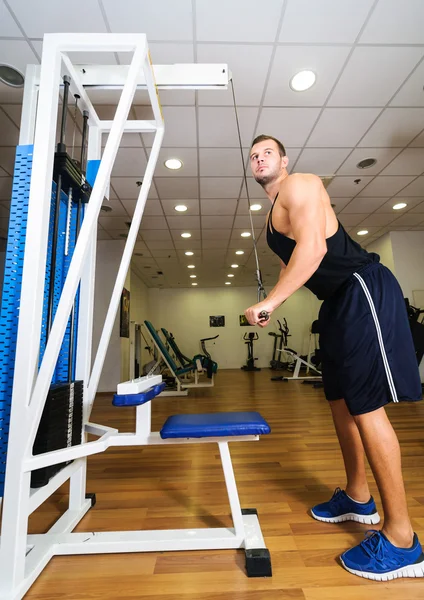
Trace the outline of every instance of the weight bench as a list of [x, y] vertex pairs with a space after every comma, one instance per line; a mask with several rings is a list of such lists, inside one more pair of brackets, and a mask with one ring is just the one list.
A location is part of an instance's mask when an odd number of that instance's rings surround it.
[[[213, 387], [214, 383], [213, 373], [210, 381], [206, 382], [200, 380], [198, 368], [195, 362], [191, 362], [187, 367], [178, 367], [158, 334], [150, 321], [146, 320], [144, 322], [152, 341], [175, 379], [177, 388], [176, 390], [164, 390], [161, 395], [164, 396], [187, 396], [189, 387], [190, 388]], [[194, 375], [194, 380], [186, 381], [183, 378], [188, 375]]]
[[241, 548], [245, 550], [247, 575], [251, 577], [272, 576], [270, 555], [264, 544], [256, 509], [241, 509], [228, 443], [230, 442], [258, 440], [260, 435], [270, 434], [270, 427], [258, 412], [225, 412], [201, 414], [184, 414], [169, 416], [159, 432], [151, 432], [151, 400], [161, 393], [164, 386], [160, 376], [142, 377], [136, 380], [120, 384], [112, 402], [114, 406], [136, 406], [136, 434], [119, 434], [111, 438], [111, 445], [153, 445], [199, 443], [218, 443], [234, 528], [224, 528], [183, 529], [159, 531], [81, 534], [85, 544], [100, 544], [103, 540], [113, 544], [113, 535], [120, 538], [113, 545], [113, 551], [119, 552], [140, 551], [195, 550]]

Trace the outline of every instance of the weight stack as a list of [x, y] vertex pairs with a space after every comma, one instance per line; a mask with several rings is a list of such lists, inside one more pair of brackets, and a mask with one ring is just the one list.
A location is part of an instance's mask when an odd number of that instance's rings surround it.
[[[82, 443], [83, 401], [83, 381], [76, 381], [71, 383], [59, 383], [51, 386], [46, 401], [33, 447], [33, 456], [77, 445]], [[31, 474], [31, 487], [38, 488], [47, 484], [52, 476], [72, 461], [64, 462], [35, 470]]]

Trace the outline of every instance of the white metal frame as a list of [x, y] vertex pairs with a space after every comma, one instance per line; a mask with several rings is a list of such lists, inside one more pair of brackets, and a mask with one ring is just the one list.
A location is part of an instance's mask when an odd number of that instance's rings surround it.
[[[128, 552], [175, 549], [236, 548], [264, 547], [257, 516], [242, 516], [227, 442], [257, 440], [257, 436], [171, 440], [162, 440], [158, 432], [151, 432], [151, 402], [137, 407], [136, 432], [121, 434], [113, 428], [90, 423], [90, 416], [121, 295], [147, 198], [164, 133], [164, 123], [145, 34], [46, 34], [44, 40], [41, 67], [29, 66], [27, 70], [19, 144], [34, 146], [16, 354], [0, 544], [0, 599], [7, 600], [21, 599], [54, 555], [105, 552]], [[109, 446], [149, 445], [218, 442], [235, 528], [188, 530], [76, 534], [71, 532], [90, 508], [92, 500], [86, 499], [86, 464], [88, 456], [106, 450]], [[41, 365], [38, 369], [51, 192], [57, 116], [60, 84], [65, 74], [71, 77], [70, 93], [80, 95], [79, 110], [89, 112], [88, 159], [101, 161], [63, 289]], [[97, 221], [123, 132], [154, 132], [155, 136], [94, 362], [91, 368]], [[80, 289], [76, 378], [84, 381], [83, 444], [34, 456], [32, 448], [78, 285]], [[230, 76], [226, 65], [176, 65], [156, 69], [161, 87], [226, 88]], [[28, 536], [28, 516], [67, 480], [70, 481], [69, 507], [46, 534]], [[73, 66], [67, 53], [73, 51], [114, 52], [133, 52], [131, 64], [123, 68]], [[100, 120], [86, 92], [85, 85], [113, 86], [122, 90], [114, 121]], [[147, 88], [154, 116], [152, 121], [133, 121], [127, 119], [135, 92], [140, 85]], [[30, 489], [30, 471], [70, 460], [74, 461], [52, 477], [47, 485], [38, 489]], [[160, 381], [160, 377], [144, 377], [118, 386], [118, 393], [140, 392]], [[101, 135], [110, 133], [101, 157]], [[97, 436], [95, 441], [87, 442], [87, 434]]]
[[[282, 380], [315, 380], [319, 379], [322, 375], [321, 371], [316, 367], [309, 362], [303, 359], [295, 352], [288, 348], [283, 348], [277, 351], [286, 353], [293, 357], [295, 361], [295, 367], [294, 365], [293, 375], [288, 377], [281, 377]], [[300, 369], [302, 365], [305, 365], [308, 373], [311, 371], [318, 373], [316, 376], [309, 376], [307, 375], [303, 376], [299, 375]]]

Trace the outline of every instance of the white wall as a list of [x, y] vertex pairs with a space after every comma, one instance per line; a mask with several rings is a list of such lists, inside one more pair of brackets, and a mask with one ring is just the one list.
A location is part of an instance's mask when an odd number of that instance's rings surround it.
[[[130, 311], [130, 316], [131, 320], [141, 325], [143, 324], [145, 319], [149, 319], [149, 304], [148, 289], [133, 269], [131, 272], [131, 288]], [[141, 366], [152, 360], [148, 352], [145, 348], [146, 343], [142, 337], [141, 342]], [[143, 331], [147, 341], [150, 342], [150, 340], [143, 325]]]
[[[95, 292], [93, 326], [93, 343], [92, 356], [94, 360], [115, 281], [125, 242], [118, 240], [108, 240], [106, 241], [98, 241], [97, 246]], [[116, 391], [116, 386], [121, 380], [121, 340], [119, 334], [119, 309], [118, 309], [103, 369], [99, 383], [98, 392], [105, 392]]]
[[411, 304], [414, 304], [413, 290], [424, 290], [424, 231], [396, 231], [391, 233], [391, 238], [396, 275], [404, 293], [404, 296], [410, 299]]
[[396, 274], [395, 271], [391, 234], [387, 233], [371, 244], [368, 245], [366, 249], [369, 252], [373, 252], [377, 253], [380, 257], [381, 263], [391, 270], [393, 274]]
[[[317, 316], [320, 304], [308, 290], [302, 289], [297, 292], [282, 305], [273, 315], [271, 324], [267, 328], [261, 329], [257, 327], [240, 327], [239, 322], [239, 315], [243, 315], [246, 308], [256, 303], [257, 292], [256, 288], [206, 289], [191, 289], [149, 289], [149, 298], [150, 320], [156, 329], [164, 327], [173, 333], [182, 352], [188, 356], [192, 356], [200, 351], [200, 338], [209, 337], [219, 334], [219, 338], [207, 346], [212, 358], [218, 362], [220, 369], [239, 368], [247, 361], [247, 347], [242, 339], [244, 334], [253, 331], [258, 333], [260, 339], [254, 342], [254, 356], [259, 358], [255, 364], [260, 367], [268, 367], [272, 356], [273, 339], [268, 335], [268, 331], [277, 331], [276, 319], [286, 317], [290, 331], [289, 346], [306, 355], [308, 348], [310, 324]], [[209, 326], [209, 316], [225, 315], [225, 327], [215, 328]]]

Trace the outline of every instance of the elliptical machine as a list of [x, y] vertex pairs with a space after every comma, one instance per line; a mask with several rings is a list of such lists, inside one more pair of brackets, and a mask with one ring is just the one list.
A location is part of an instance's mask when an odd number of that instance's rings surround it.
[[255, 366], [254, 361], [258, 359], [253, 357], [253, 342], [259, 338], [258, 334], [255, 332], [244, 333], [243, 339], [246, 340], [245, 342], [248, 347], [248, 356], [246, 364], [241, 367], [242, 370], [249, 371], [260, 371], [261, 369]]
[[[284, 326], [282, 326], [280, 320], [277, 320], [278, 326], [279, 326], [280, 334], [273, 332], [269, 332], [268, 335], [274, 337], [273, 353], [272, 358], [270, 362], [270, 370], [283, 370], [287, 368], [290, 362], [284, 362], [281, 360], [283, 348], [287, 347], [288, 337], [290, 337], [288, 325], [286, 320], [284, 317]], [[277, 342], [278, 344], [278, 350], [277, 347]]]

